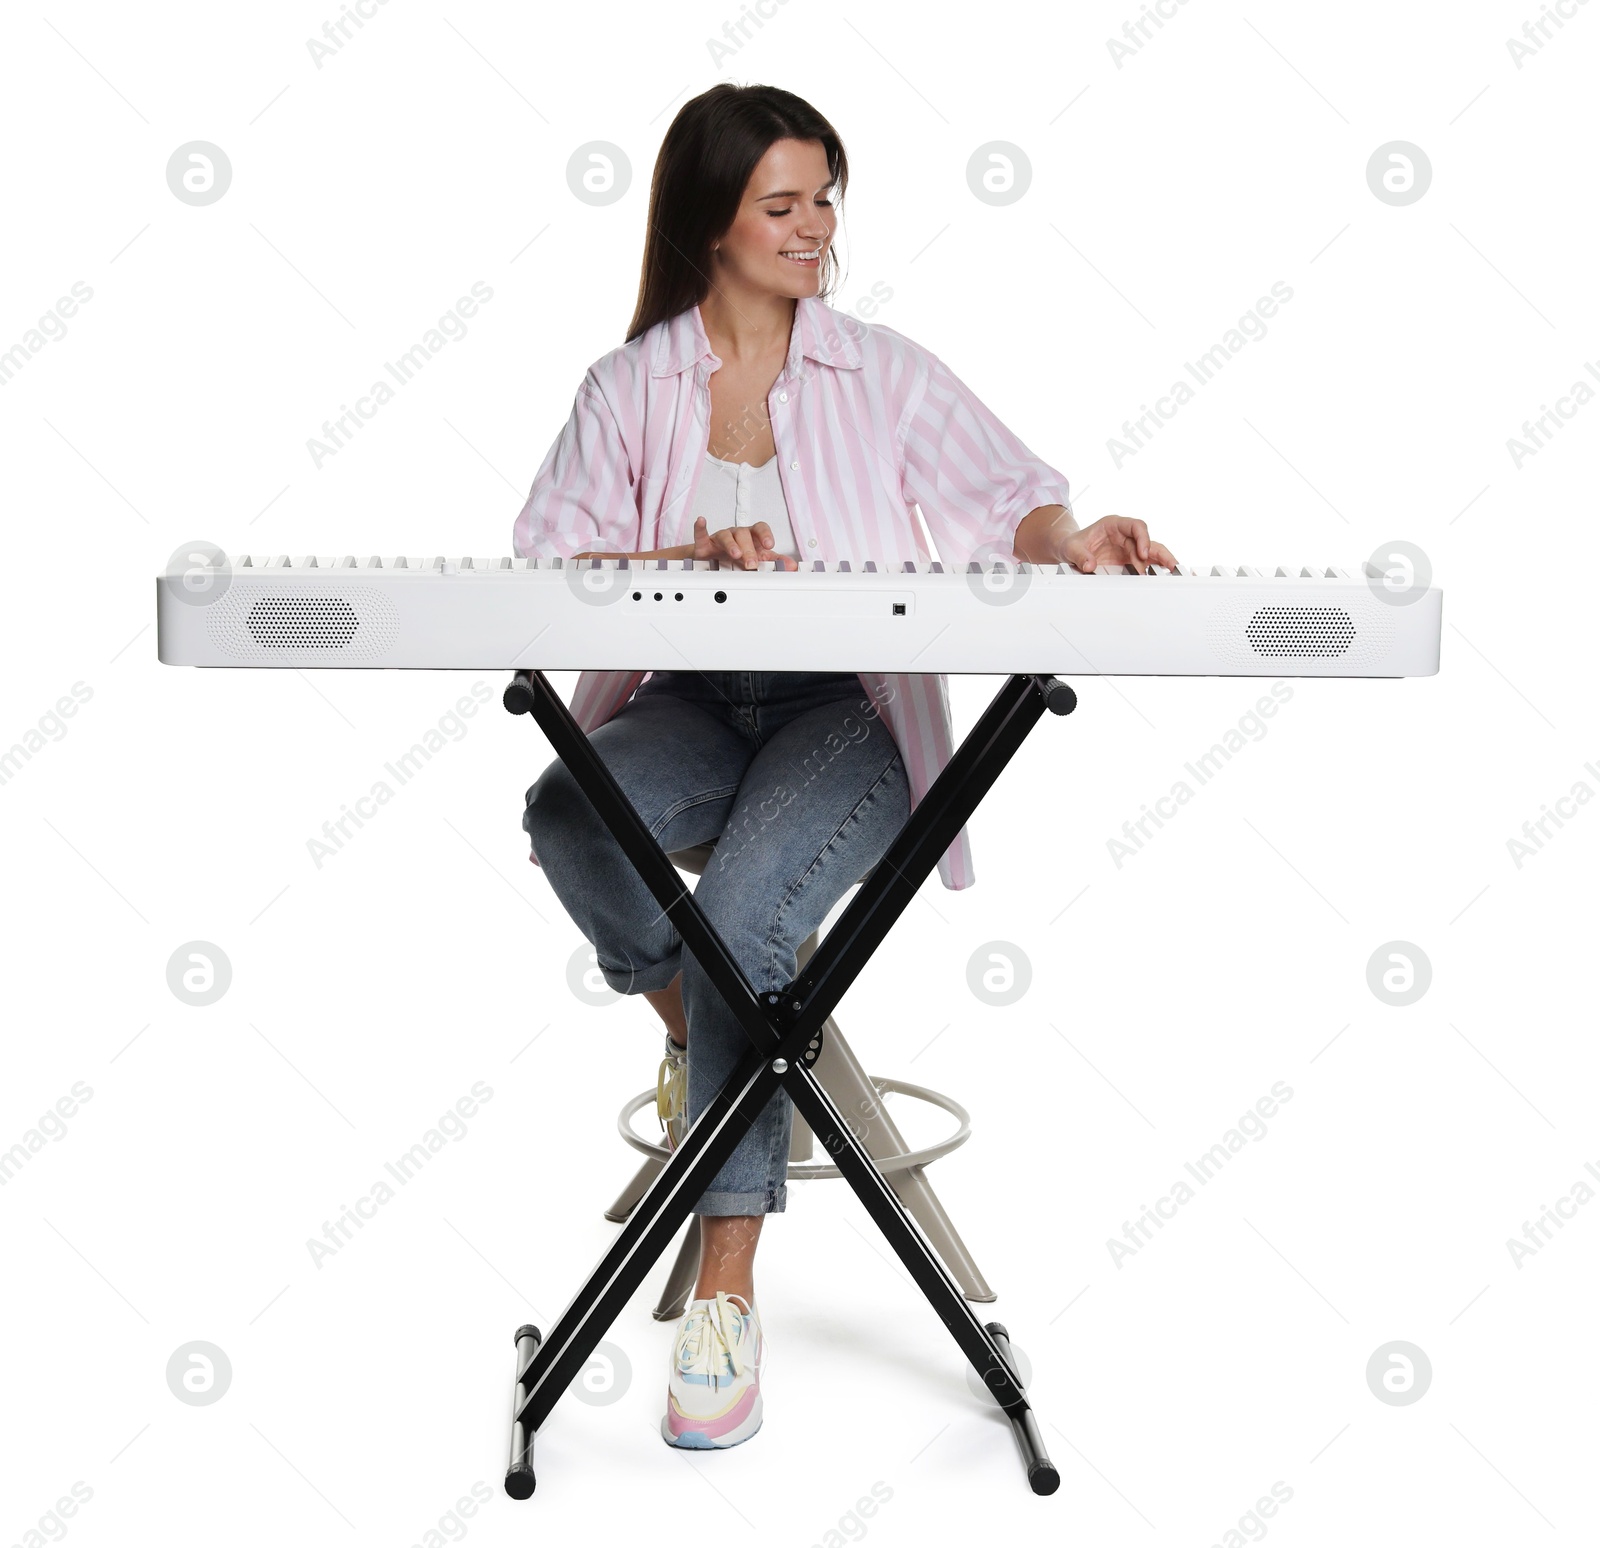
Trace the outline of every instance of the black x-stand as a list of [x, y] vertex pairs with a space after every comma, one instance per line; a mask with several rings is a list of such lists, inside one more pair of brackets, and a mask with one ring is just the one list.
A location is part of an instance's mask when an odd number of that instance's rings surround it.
[[1077, 706], [1072, 688], [1051, 676], [1013, 673], [911, 814], [897, 838], [794, 981], [781, 992], [759, 996], [543, 672], [518, 670], [504, 692], [503, 703], [512, 714], [530, 713], [743, 1027], [753, 1047], [672, 1154], [546, 1339], [533, 1324], [519, 1327], [506, 1493], [523, 1500], [534, 1492], [533, 1440], [552, 1408], [691, 1213], [691, 1209], [781, 1084], [1011, 1421], [1032, 1491], [1049, 1495], [1059, 1484], [1015, 1365], [1006, 1329], [999, 1322], [980, 1323], [936, 1253], [813, 1073], [825, 1021], [1045, 710], [1065, 715]]

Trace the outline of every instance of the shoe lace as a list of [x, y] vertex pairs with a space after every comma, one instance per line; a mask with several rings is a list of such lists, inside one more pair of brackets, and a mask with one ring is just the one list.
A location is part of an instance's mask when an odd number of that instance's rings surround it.
[[657, 1113], [662, 1129], [670, 1133], [671, 1120], [684, 1109], [686, 1102], [687, 1072], [686, 1061], [670, 1055], [662, 1059], [658, 1074], [656, 1097]]
[[731, 1364], [735, 1377], [742, 1375], [746, 1369], [745, 1349], [747, 1326], [734, 1300], [743, 1301], [743, 1297], [730, 1297], [726, 1292], [718, 1291], [711, 1307], [694, 1307], [688, 1314], [680, 1337], [678, 1359], [681, 1368], [708, 1375], [715, 1387], [723, 1376], [724, 1358]]

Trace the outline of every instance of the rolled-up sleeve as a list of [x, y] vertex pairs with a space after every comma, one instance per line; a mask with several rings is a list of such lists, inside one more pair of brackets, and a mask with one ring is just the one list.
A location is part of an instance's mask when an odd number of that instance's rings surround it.
[[907, 403], [901, 426], [904, 494], [918, 504], [943, 561], [963, 563], [982, 550], [1011, 554], [1017, 526], [1033, 508], [1058, 504], [1070, 508], [1070, 485], [1065, 475], [1030, 451], [937, 356], [919, 348], [925, 368]]
[[639, 516], [629, 461], [615, 418], [590, 372], [579, 386], [568, 422], [548, 452], [533, 481], [528, 498], [513, 526], [513, 552], [523, 558], [566, 558], [589, 549], [623, 553], [639, 551]]

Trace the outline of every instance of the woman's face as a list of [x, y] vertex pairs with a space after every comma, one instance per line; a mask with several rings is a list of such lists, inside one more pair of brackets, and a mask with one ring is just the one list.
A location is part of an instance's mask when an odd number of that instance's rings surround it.
[[[782, 139], [770, 146], [751, 176], [731, 228], [718, 239], [713, 258], [719, 284], [797, 298], [818, 294], [821, 262], [836, 229], [837, 217], [831, 201], [831, 183], [827, 157], [820, 142]], [[814, 254], [808, 262], [785, 256], [790, 254]]]

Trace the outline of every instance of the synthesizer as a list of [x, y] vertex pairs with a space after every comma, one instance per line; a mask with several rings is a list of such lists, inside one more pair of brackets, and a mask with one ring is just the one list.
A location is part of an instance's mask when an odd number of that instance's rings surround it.
[[749, 571], [720, 560], [668, 560], [218, 555], [213, 561], [157, 577], [159, 660], [174, 665], [241, 667], [592, 670], [724, 670], [982, 674], [1408, 677], [1438, 672], [1443, 592], [1431, 585], [1396, 594], [1370, 565], [1104, 567], [1089, 575], [1065, 564], [818, 561], [789, 571], [769, 562]]

